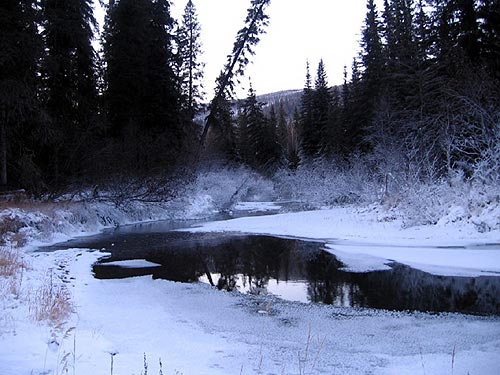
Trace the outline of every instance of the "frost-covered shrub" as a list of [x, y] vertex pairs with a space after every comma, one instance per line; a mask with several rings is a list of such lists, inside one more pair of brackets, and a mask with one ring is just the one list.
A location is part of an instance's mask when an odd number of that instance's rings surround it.
[[352, 162], [348, 165], [343, 164], [332, 161], [317, 161], [310, 164], [302, 165], [295, 171], [291, 171], [287, 169], [283, 169], [277, 172], [274, 177], [275, 185], [277, 191], [281, 199], [290, 199], [304, 201], [317, 206], [326, 205], [341, 205], [365, 202], [372, 202], [377, 198], [380, 187], [372, 173], [369, 170], [367, 164], [362, 159], [354, 158]]
[[[409, 227], [419, 225], [437, 224], [440, 219], [447, 215], [450, 209], [457, 206], [456, 197], [455, 190], [445, 183], [443, 182], [432, 184], [415, 184], [407, 187], [400, 192], [400, 198], [398, 204], [398, 209], [402, 212], [404, 220], [404, 226]], [[464, 217], [456, 217], [454, 221], [465, 219]], [[463, 212], [461, 215], [466, 216]]]
[[461, 223], [473, 224], [477, 230], [482, 232], [500, 228], [500, 186], [488, 185], [481, 182], [465, 179], [461, 172], [457, 172], [446, 179], [432, 183], [415, 183], [411, 185], [407, 184], [398, 194], [397, 205], [394, 206], [401, 212], [405, 226], [436, 224], [441, 225]]
[[202, 208], [207, 211], [217, 211], [226, 210], [239, 201], [265, 201], [272, 200], [275, 196], [274, 186], [271, 181], [245, 167], [219, 167], [221, 168], [213, 167], [201, 171], [197, 174], [195, 179], [190, 183], [185, 192], [185, 197], [194, 208], [197, 207]]
[[500, 119], [498, 119], [492, 136], [487, 143], [487, 147], [484, 148], [481, 153], [481, 158], [475, 163], [473, 176], [475, 181], [479, 182], [492, 187], [496, 187], [500, 186]]

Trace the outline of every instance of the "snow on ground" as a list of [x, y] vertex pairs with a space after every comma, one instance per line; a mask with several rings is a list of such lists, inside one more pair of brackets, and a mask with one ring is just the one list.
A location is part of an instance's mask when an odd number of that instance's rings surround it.
[[[287, 302], [272, 296], [252, 296], [218, 291], [208, 285], [175, 283], [146, 276], [119, 280], [97, 280], [92, 277], [91, 265], [106, 254], [97, 251], [75, 249], [48, 253], [26, 253], [21, 255], [29, 265], [18, 282], [23, 292], [13, 293], [1, 288], [0, 333], [0, 375], [79, 374], [145, 374], [156, 374], [160, 373], [159, 362], [161, 358], [163, 374], [409, 374], [498, 374], [500, 369], [500, 318], [471, 316], [456, 314], [431, 314], [344, 308]], [[480, 233], [472, 226], [464, 223], [448, 222], [433, 226], [401, 229], [401, 221], [376, 210], [354, 210], [350, 207], [249, 218], [207, 223], [194, 231], [236, 231], [327, 240], [329, 249], [350, 266], [361, 271], [382, 268], [390, 260], [397, 260], [435, 273], [456, 274], [500, 273], [499, 247], [500, 239], [498, 231]], [[65, 287], [74, 303], [74, 312], [66, 322], [55, 326], [33, 320], [32, 311], [38, 292], [50, 272], [50, 287]], [[90, 228], [88, 224], [74, 221], [73, 231], [64, 232], [66, 237]], [[3, 286], [9, 280], [0, 278]], [[461, 246], [449, 248], [435, 246]]]
[[401, 221], [375, 210], [358, 210], [351, 207], [340, 207], [330, 209], [274, 215], [262, 217], [248, 217], [225, 221], [210, 222], [195, 228], [185, 230], [202, 232], [213, 231], [224, 231], [265, 234], [323, 240], [327, 243], [327, 250], [338, 256], [348, 269], [359, 272], [381, 269], [387, 269], [387, 262], [396, 261], [437, 275], [460, 276], [500, 275], [500, 231], [496, 230], [484, 233], [479, 233], [473, 224], [459, 223], [450, 223], [434, 225], [420, 226], [403, 229]]
[[[33, 253], [31, 261], [33, 270], [42, 270], [56, 265], [54, 272], [67, 286], [76, 304], [75, 313], [64, 327], [35, 326], [14, 312], [10, 323], [15, 334], [2, 333], [0, 337], [0, 373], [4, 375], [53, 374], [145, 374], [144, 355], [149, 374], [158, 374], [160, 358], [163, 374], [189, 374], [204, 375], [233, 374], [419, 374], [497, 374], [500, 367], [500, 320], [494, 317], [479, 317], [448, 314], [399, 313], [366, 309], [353, 309], [285, 302], [270, 296], [252, 296], [218, 291], [204, 284], [185, 284], [153, 279], [149, 276], [118, 280], [97, 280], [92, 277], [91, 264], [103, 254], [95, 251], [75, 249], [50, 253]], [[11, 310], [22, 309], [24, 301], [14, 301]], [[36, 272], [32, 270], [28, 278], [34, 277]], [[110, 364], [113, 357], [113, 372]]]
[[281, 205], [275, 202], [239, 202], [233, 206], [233, 209], [236, 210], [244, 211], [259, 212], [279, 210], [281, 207]]

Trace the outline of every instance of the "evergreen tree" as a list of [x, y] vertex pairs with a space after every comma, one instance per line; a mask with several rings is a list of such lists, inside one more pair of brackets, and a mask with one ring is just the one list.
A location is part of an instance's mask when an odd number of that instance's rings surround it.
[[[384, 74], [384, 66], [385, 64], [383, 52], [383, 47], [381, 37], [381, 27], [378, 12], [374, 0], [368, 0], [367, 5], [367, 12], [365, 20], [365, 24], [362, 30], [362, 35], [361, 46], [363, 50], [361, 58], [364, 67], [363, 78], [365, 86], [366, 94], [372, 98], [377, 98]], [[373, 99], [371, 103], [373, 106]]]
[[181, 25], [177, 33], [178, 47], [178, 57], [180, 61], [180, 70], [179, 75], [181, 87], [181, 92], [184, 97], [185, 104], [184, 105], [191, 119], [199, 108], [200, 104], [203, 98], [203, 88], [201, 82], [203, 75], [204, 64], [199, 61], [200, 56], [202, 52], [200, 39], [201, 33], [201, 29], [197, 17], [196, 8], [192, 0], [189, 0], [185, 7]]
[[[492, 118], [491, 113], [498, 113], [497, 85], [498, 79], [498, 57], [498, 26], [498, 2], [491, 0], [385, 0], [383, 17], [379, 20], [374, 1], [368, 0], [367, 5], [368, 12], [363, 29], [361, 64], [354, 64], [351, 82], [345, 81], [341, 95], [341, 116], [348, 153], [368, 141], [368, 146], [360, 149], [369, 151], [384, 173], [394, 172], [409, 178], [432, 181], [459, 166], [468, 176], [473, 175], [470, 166], [475, 164], [489, 144], [487, 140], [492, 138], [495, 131], [491, 121], [484, 121], [485, 117]], [[337, 122], [334, 108], [336, 100], [334, 95], [331, 113], [331, 124]]]
[[212, 126], [207, 136], [208, 140], [207, 145], [212, 158], [225, 161], [239, 161], [240, 159], [238, 143], [238, 133], [233, 118], [232, 104], [230, 98], [225, 96], [220, 99], [220, 102], [215, 112]]
[[478, 16], [478, 9], [476, 4], [477, 0], [456, 0], [459, 14], [459, 24], [457, 25], [460, 31], [458, 33], [458, 42], [465, 55], [469, 62], [475, 62], [479, 59], [481, 52], [480, 39], [481, 39]]
[[325, 129], [324, 136], [327, 141], [325, 144], [323, 154], [328, 157], [337, 156], [343, 156], [345, 142], [343, 118], [343, 109], [340, 88], [336, 86], [331, 89], [331, 100], [329, 116], [329, 125], [327, 129]]
[[310, 72], [309, 62], [306, 63], [306, 77], [305, 86], [301, 97], [300, 114], [300, 147], [301, 161], [313, 158], [316, 156], [318, 149], [319, 133], [314, 123], [314, 115], [313, 111], [314, 105], [313, 99], [314, 97], [311, 77]]
[[96, 63], [96, 56], [92, 43], [96, 23], [93, 13], [92, 0], [42, 0], [44, 20], [43, 34], [46, 45], [46, 53], [44, 57], [42, 72], [44, 90], [42, 95], [49, 117], [52, 135], [43, 162], [48, 168], [50, 177], [57, 183], [75, 173], [75, 169], [80, 170], [85, 167], [83, 156], [91, 143], [92, 127], [96, 122], [97, 100], [96, 77], [95, 73]]
[[258, 102], [252, 86], [250, 86], [248, 97], [243, 102], [240, 115], [240, 119], [241, 132], [246, 143], [242, 145], [242, 149], [246, 149], [243, 161], [253, 168], [261, 172], [269, 172], [275, 167], [279, 159], [279, 147], [276, 140], [276, 129], [264, 115], [262, 108], [263, 104]]
[[386, 40], [386, 53], [389, 69], [404, 64], [409, 61], [414, 57], [413, 32], [413, 0], [384, 0], [384, 12], [383, 17], [385, 21], [384, 36]]
[[365, 92], [360, 69], [360, 63], [359, 59], [355, 57], [352, 64], [351, 77], [350, 81], [343, 86], [341, 123], [343, 139], [344, 140], [342, 154], [347, 156], [360, 150], [367, 151], [365, 139], [365, 132], [368, 122], [365, 99], [366, 99]]
[[254, 48], [260, 40], [260, 35], [265, 32], [265, 28], [268, 24], [269, 17], [266, 15], [265, 11], [271, 0], [252, 0], [248, 9], [244, 27], [238, 31], [233, 47], [232, 53], [228, 56], [228, 60], [221, 73], [218, 79], [215, 95], [210, 104], [209, 111], [201, 138], [201, 144], [204, 145], [206, 136], [211, 125], [214, 120], [212, 112], [216, 113], [219, 101], [226, 97], [231, 97], [234, 89], [235, 81], [239, 76], [243, 75], [245, 68], [249, 62], [249, 56], [254, 55]]
[[40, 171], [34, 162], [35, 143], [33, 138], [38, 132], [35, 126], [40, 108], [37, 99], [37, 68], [41, 51], [41, 42], [37, 32], [37, 9], [35, 1], [5, 0], [0, 3], [0, 184], [2, 189], [19, 184], [26, 188], [37, 188], [41, 181]]
[[433, 53], [432, 50], [432, 41], [431, 37], [432, 33], [431, 26], [431, 18], [426, 9], [426, 5], [425, 0], [417, 0], [415, 11], [414, 34], [414, 38], [416, 45], [417, 53], [417, 57], [418, 61], [424, 61], [429, 60]]
[[448, 1], [436, 0], [431, 0], [431, 4], [433, 9], [433, 30], [435, 45], [435, 52], [438, 61], [445, 74], [449, 76], [454, 76], [462, 70], [468, 70], [471, 64], [478, 62], [478, 58], [481, 53], [481, 47], [480, 43], [481, 35], [481, 30], [479, 26], [479, 13], [474, 0], [452, 0]]
[[174, 21], [170, 15], [169, 2], [165, 0], [120, 0], [118, 3], [110, 2], [105, 30], [104, 54], [107, 67], [107, 90], [105, 94], [110, 135], [117, 141], [118, 148], [114, 151], [119, 154], [127, 167], [132, 167], [141, 172], [158, 165], [173, 166], [184, 149], [186, 134], [180, 118], [180, 97], [178, 81], [174, 71], [174, 62], [172, 29]]
[[270, 127], [274, 129], [274, 130], [277, 135], [278, 125], [278, 120], [276, 111], [275, 106], [276, 105], [272, 104], [270, 106], [268, 117], [268, 123]]
[[300, 163], [300, 158], [299, 154], [300, 148], [300, 115], [296, 107], [295, 109], [292, 120], [287, 128], [287, 155], [288, 165], [291, 170], [296, 170]]
[[281, 99], [279, 103], [277, 122], [277, 126], [276, 131], [277, 141], [280, 146], [281, 150], [281, 155], [286, 156], [287, 154], [288, 135], [287, 122], [286, 114], [283, 102]]
[[490, 74], [500, 81], [500, 1], [496, 0], [481, 0], [478, 10], [478, 17], [484, 21], [480, 23], [481, 35], [482, 53], [489, 67]]
[[332, 97], [323, 60], [319, 61], [313, 94], [313, 120], [316, 131], [315, 137], [316, 137], [315, 156], [320, 157], [325, 157], [332, 153], [332, 134], [330, 116], [331, 113]]

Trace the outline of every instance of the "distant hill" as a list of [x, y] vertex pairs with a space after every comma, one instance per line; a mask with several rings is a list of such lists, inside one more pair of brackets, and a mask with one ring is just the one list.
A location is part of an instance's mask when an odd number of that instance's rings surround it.
[[287, 90], [270, 93], [256, 96], [258, 101], [264, 104], [264, 112], [267, 114], [273, 104], [277, 113], [279, 108], [280, 102], [282, 103], [286, 114], [288, 119], [292, 119], [295, 108], [299, 109], [300, 105], [301, 96], [303, 91], [304, 90], [300, 89], [296, 90]]
[[[276, 106], [275, 107], [277, 112], [279, 108], [280, 102], [282, 102], [286, 115], [287, 119], [292, 119], [295, 108], [300, 109], [300, 101], [303, 90], [301, 88], [296, 90], [285, 90], [256, 96], [259, 102], [264, 104], [263, 109], [265, 114], [268, 114], [272, 105]], [[196, 116], [195, 121], [203, 125], [206, 115], [208, 114], [205, 110]], [[236, 115], [238, 107], [238, 102], [244, 100], [243, 98], [234, 102], [233, 106], [233, 110]]]

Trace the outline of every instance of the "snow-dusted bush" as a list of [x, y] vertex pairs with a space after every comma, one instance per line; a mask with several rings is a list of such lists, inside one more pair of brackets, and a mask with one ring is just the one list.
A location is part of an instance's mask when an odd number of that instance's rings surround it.
[[493, 130], [493, 134], [488, 140], [482, 150], [480, 159], [474, 164], [474, 180], [481, 183], [494, 187], [500, 186], [500, 113], [499, 117], [496, 121], [496, 124]]
[[276, 196], [272, 182], [259, 174], [245, 167], [217, 167], [213, 166], [210, 168], [206, 168], [197, 173], [196, 178], [185, 188], [185, 198], [191, 206], [194, 213], [198, 207], [199, 214], [206, 212], [221, 211], [229, 209], [239, 201], [264, 201], [271, 200]]
[[99, 232], [102, 228], [147, 221], [174, 219], [191, 219], [211, 216], [215, 212], [230, 209], [232, 205], [243, 200], [272, 200], [275, 196], [273, 183], [247, 168], [215, 168], [202, 170], [202, 171], [183, 180], [174, 192], [169, 188], [170, 193], [167, 198], [149, 194], [152, 189], [146, 188], [146, 194], [136, 194], [129, 200], [124, 196], [117, 201], [115, 191], [118, 187], [106, 191], [101, 189], [97, 194], [86, 192], [69, 194], [55, 202], [51, 201], [38, 201], [30, 199], [13, 203], [5, 203], [0, 213], [0, 246], [20, 247], [38, 242], [47, 243], [62, 241], [75, 236]]
[[[449, 210], [454, 207], [463, 206], [463, 202], [457, 202], [457, 190], [451, 187], [444, 182], [441, 183], [427, 184], [422, 183], [409, 185], [399, 192], [397, 208], [402, 212], [405, 227], [419, 225], [435, 224], [442, 218], [448, 214]], [[456, 221], [465, 219], [466, 214], [464, 212], [451, 220]], [[462, 190], [462, 188], [458, 187], [456, 188]]]
[[381, 185], [370, 170], [367, 162], [360, 158], [354, 158], [349, 165], [332, 161], [317, 161], [313, 163], [301, 165], [295, 172], [285, 169], [278, 171], [273, 178], [277, 192], [282, 199], [292, 199], [307, 202], [315, 206], [349, 204], [375, 201], [380, 193]]
[[57, 240], [61, 241], [72, 237], [84, 234], [95, 233], [106, 227], [114, 226], [143, 221], [166, 219], [177, 217], [183, 218], [180, 210], [171, 209], [169, 203], [159, 204], [148, 204], [141, 202], [134, 202], [118, 207], [110, 202], [88, 202], [76, 201], [52, 203], [27, 199], [23, 202], [18, 202], [0, 211], [0, 245], [7, 245], [11, 247], [19, 247], [36, 242], [51, 243]]
[[486, 184], [470, 179], [466, 179], [461, 172], [456, 172], [448, 178], [432, 183], [422, 183], [407, 184], [398, 194], [396, 207], [400, 212], [404, 220], [405, 226], [436, 224], [441, 225], [451, 224], [459, 222], [474, 224], [477, 230], [482, 232], [500, 228], [500, 186]]

